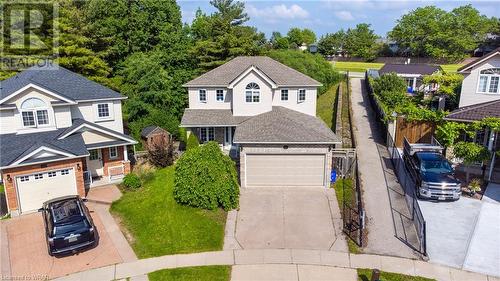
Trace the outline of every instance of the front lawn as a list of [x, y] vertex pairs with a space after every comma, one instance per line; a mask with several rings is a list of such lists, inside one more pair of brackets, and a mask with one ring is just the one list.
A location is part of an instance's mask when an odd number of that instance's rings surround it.
[[[381, 270], [380, 275], [380, 281], [435, 281], [437, 280], [418, 276], [412, 276], [395, 273], [386, 272]], [[371, 269], [357, 269], [358, 277], [358, 281], [371, 281], [372, 271]]]
[[317, 114], [327, 125], [330, 129], [335, 130], [336, 114], [336, 102], [338, 93], [338, 89], [339, 85], [338, 84], [331, 87], [323, 94], [318, 97], [317, 102]]
[[145, 183], [138, 191], [126, 191], [118, 201], [114, 202], [111, 208], [112, 213], [117, 216], [124, 228], [125, 233], [138, 258], [144, 258], [172, 254], [221, 250], [223, 246], [224, 231], [226, 214], [221, 208], [211, 211], [194, 208], [177, 204], [173, 197], [174, 173], [174, 166], [165, 168], [155, 171], [154, 178]]
[[149, 281], [217, 281], [230, 281], [231, 266], [204, 266], [202, 267], [195, 267], [179, 268], [161, 270], [148, 274]]
[[4, 193], [5, 189], [4, 191], [4, 185], [2, 184], [0, 184], [0, 193]]

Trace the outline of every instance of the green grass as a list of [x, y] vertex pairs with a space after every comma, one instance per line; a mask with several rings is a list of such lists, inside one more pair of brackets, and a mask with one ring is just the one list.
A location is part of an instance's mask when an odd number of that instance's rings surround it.
[[379, 69], [385, 64], [383, 63], [379, 63], [359, 62], [344, 62], [338, 61], [340, 62], [332, 62], [333, 65], [336, 70], [341, 71], [360, 72], [364, 72], [368, 69]]
[[[418, 276], [412, 276], [400, 274], [381, 271], [380, 277], [379, 281], [436, 281], [435, 279], [431, 279]], [[357, 269], [358, 276], [358, 280], [361, 281], [369, 281], [371, 280], [372, 270], [370, 269]]]
[[0, 184], [0, 193], [4, 193], [5, 192], [4, 185], [2, 184]]
[[171, 254], [221, 250], [223, 245], [224, 230], [226, 214], [221, 208], [211, 211], [194, 208], [177, 204], [173, 198], [174, 172], [174, 166], [165, 168], [155, 171], [154, 178], [145, 183], [143, 187], [136, 191], [126, 191], [122, 197], [112, 205], [111, 210], [123, 225], [125, 234], [129, 240], [138, 258], [144, 258]]
[[[384, 64], [385, 63], [380, 63], [358, 62], [332, 62], [333, 65], [336, 70], [341, 71], [360, 72], [364, 72], [368, 69], [380, 69]], [[457, 69], [461, 67], [464, 64], [443, 64], [441, 66], [445, 72], [457, 72]]]
[[150, 281], [216, 281], [230, 281], [231, 266], [205, 266], [203, 267], [192, 267], [171, 269], [167, 269], [153, 272], [148, 275]]
[[328, 127], [335, 131], [336, 111], [335, 107], [337, 98], [338, 90], [338, 84], [333, 86], [327, 91], [325, 93], [318, 97], [317, 102], [317, 115], [326, 123]]

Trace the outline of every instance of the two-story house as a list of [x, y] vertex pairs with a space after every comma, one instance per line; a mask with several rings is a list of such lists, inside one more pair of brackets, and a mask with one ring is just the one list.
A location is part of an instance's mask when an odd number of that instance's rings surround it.
[[127, 151], [127, 147], [137, 142], [123, 133], [121, 102], [125, 97], [114, 91], [59, 66], [51, 67], [33, 67], [5, 80], [0, 82], [0, 170], [5, 189], [9, 211], [13, 214], [38, 210], [44, 201], [60, 196], [77, 194], [85, 198], [87, 188], [97, 184], [105, 183], [122, 178], [130, 169]]
[[268, 57], [257, 56], [255, 57], [238, 57], [186, 83], [189, 95], [189, 107], [185, 110], [180, 126], [187, 128], [189, 133], [196, 134], [200, 142], [217, 141], [223, 149], [239, 160], [241, 187], [303, 186], [312, 187], [328, 187], [331, 164], [331, 151], [335, 145], [341, 143], [336, 136], [316, 115], [317, 87], [322, 86], [319, 82]]
[[[496, 117], [500, 118], [500, 47], [474, 61], [460, 68], [458, 72], [464, 75], [459, 104], [459, 108], [450, 113], [445, 119], [452, 121], [471, 123], [472, 122], [479, 121], [487, 117]], [[487, 147], [491, 151], [498, 151], [500, 148], [500, 142], [497, 137], [499, 133], [485, 129], [477, 132], [474, 141]], [[500, 183], [500, 162], [496, 153], [492, 153], [492, 160], [489, 162], [486, 174], [486, 179]]]

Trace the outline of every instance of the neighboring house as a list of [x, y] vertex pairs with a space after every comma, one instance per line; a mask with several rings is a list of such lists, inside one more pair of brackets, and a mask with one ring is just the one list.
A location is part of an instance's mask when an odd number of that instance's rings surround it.
[[331, 166], [331, 151], [340, 141], [336, 136], [316, 115], [317, 87], [322, 85], [313, 79], [268, 57], [255, 57], [238, 57], [217, 68], [212, 70], [185, 84], [189, 93], [189, 107], [185, 110], [180, 126], [188, 128], [188, 132], [196, 134], [200, 142], [217, 141], [223, 149], [239, 162], [241, 187], [297, 186], [318, 187], [328, 186]]
[[434, 92], [438, 89], [438, 85], [427, 85], [423, 84], [423, 77], [426, 75], [431, 75], [438, 72], [442, 71], [441, 67], [433, 65], [425, 64], [385, 64], [382, 68], [378, 70], [380, 76], [391, 73], [396, 73], [400, 77], [404, 79], [407, 85], [408, 93], [421, 92], [427, 93]]
[[[460, 68], [458, 72], [464, 75], [459, 104], [459, 108], [450, 113], [445, 119], [450, 121], [465, 122], [470, 123], [475, 121], [479, 121], [487, 117], [500, 117], [500, 47], [478, 59]], [[472, 141], [485, 146], [491, 151], [496, 151], [500, 150], [500, 141], [498, 141], [498, 132], [493, 132], [486, 129], [477, 132], [475, 137]], [[488, 163], [486, 174], [486, 178], [491, 181], [500, 182], [500, 164], [495, 153], [493, 153], [492, 161]]]
[[9, 211], [13, 214], [38, 210], [44, 201], [60, 196], [76, 194], [85, 197], [87, 188], [100, 183], [104, 184], [121, 178], [130, 171], [130, 163], [128, 159], [127, 147], [137, 142], [123, 133], [121, 102], [125, 97], [118, 93], [61, 67], [33, 67], [5, 80], [0, 82], [0, 170], [4, 184]]
[[152, 148], [156, 145], [164, 145], [166, 146], [171, 143], [172, 139], [171, 135], [168, 131], [158, 126], [153, 126], [148, 126], [144, 128], [141, 132], [141, 137], [144, 149]]

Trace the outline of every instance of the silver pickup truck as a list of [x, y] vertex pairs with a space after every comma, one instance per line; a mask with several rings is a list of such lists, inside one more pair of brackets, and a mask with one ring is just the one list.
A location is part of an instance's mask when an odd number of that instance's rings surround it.
[[417, 197], [421, 199], [448, 200], [459, 200], [461, 193], [461, 183], [454, 175], [454, 171], [449, 161], [443, 155], [444, 148], [440, 145], [438, 141], [433, 138], [430, 144], [420, 143], [410, 144], [405, 137], [403, 156], [406, 167], [415, 181], [417, 190]]

